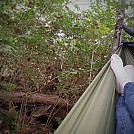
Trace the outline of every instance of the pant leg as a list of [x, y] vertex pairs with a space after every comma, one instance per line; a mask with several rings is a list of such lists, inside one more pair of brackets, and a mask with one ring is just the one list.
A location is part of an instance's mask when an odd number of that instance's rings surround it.
[[[133, 89], [134, 85], [134, 83], [127, 83], [124, 88], [125, 92], [124, 90], [124, 96], [119, 96], [116, 106], [116, 134], [134, 134], [134, 121], [132, 117], [134, 113], [132, 113], [134, 109], [133, 110], [134, 106], [131, 106], [132, 104], [134, 105], [134, 91], [128, 91], [132, 89]], [[132, 112], [129, 112], [130, 111]]]
[[119, 96], [116, 106], [116, 134], [123, 134], [125, 127], [125, 123], [123, 117], [125, 116], [123, 115], [124, 111], [123, 113], [125, 106], [124, 108], [125, 104], [124, 99], [122, 96]]
[[125, 103], [128, 110], [134, 122], [134, 83], [132, 82], [127, 83], [124, 87], [124, 93]]
[[119, 96], [116, 106], [116, 134], [134, 134], [134, 131], [131, 129], [134, 129], [130, 127], [134, 125], [130, 125], [132, 124], [132, 120], [128, 111], [125, 105], [125, 101], [124, 96]]

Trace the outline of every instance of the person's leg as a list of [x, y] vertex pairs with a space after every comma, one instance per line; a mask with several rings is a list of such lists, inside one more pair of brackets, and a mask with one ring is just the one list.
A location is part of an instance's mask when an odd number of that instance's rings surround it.
[[127, 83], [124, 87], [124, 92], [125, 104], [129, 112], [132, 117], [132, 118], [134, 122], [134, 83], [132, 82]]
[[129, 91], [131, 88], [132, 90], [133, 80], [131, 76], [130, 78], [130, 74], [134, 75], [132, 74], [134, 73], [126, 74], [130, 71], [130, 67], [126, 69], [128, 69], [129, 70], [128, 72], [125, 70], [126, 68], [123, 68], [123, 64], [121, 59], [118, 55], [114, 54], [111, 58], [111, 67], [116, 77], [117, 85], [118, 88], [116, 88], [117, 92], [121, 93], [122, 95], [123, 96], [119, 96], [118, 101], [116, 105], [116, 134], [134, 134], [134, 121], [132, 115], [134, 116], [134, 111], [130, 109], [132, 108], [133, 109], [131, 106], [134, 101], [134, 97], [130, 96], [133, 94], [133, 91]]
[[116, 134], [134, 134], [134, 122], [130, 115], [130, 114], [127, 109], [125, 104], [125, 100], [124, 96], [119, 96], [116, 106]]
[[124, 120], [125, 115], [123, 114], [127, 113], [127, 108], [126, 110], [124, 98], [123, 96], [119, 96], [116, 106], [116, 134], [123, 134], [125, 129], [126, 123], [125, 118]]

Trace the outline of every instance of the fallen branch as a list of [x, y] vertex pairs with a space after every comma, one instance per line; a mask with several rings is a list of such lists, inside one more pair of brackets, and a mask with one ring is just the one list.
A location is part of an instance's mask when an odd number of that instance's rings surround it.
[[65, 99], [63, 99], [56, 95], [48, 95], [39, 93], [29, 92], [31, 93], [19, 92], [0, 92], [0, 102], [6, 101], [4, 102], [12, 101], [14, 103], [22, 103], [24, 100], [25, 99], [27, 103], [39, 103], [49, 105], [53, 105], [61, 107], [65, 107], [66, 108], [71, 109], [73, 105], [67, 100]]

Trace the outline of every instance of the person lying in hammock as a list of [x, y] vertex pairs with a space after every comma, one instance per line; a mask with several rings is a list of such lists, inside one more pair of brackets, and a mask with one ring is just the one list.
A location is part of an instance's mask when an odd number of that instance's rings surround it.
[[116, 106], [116, 134], [134, 134], [134, 66], [132, 65], [127, 65], [124, 67], [123, 68], [123, 63], [121, 58], [116, 54], [113, 54], [111, 57], [111, 63], [110, 65], [115, 75], [116, 79], [116, 88], [117, 92], [121, 94], [118, 99]]
[[130, 35], [134, 37], [134, 28], [126, 27], [128, 26], [123, 25], [122, 27], [124, 30], [126, 32]]

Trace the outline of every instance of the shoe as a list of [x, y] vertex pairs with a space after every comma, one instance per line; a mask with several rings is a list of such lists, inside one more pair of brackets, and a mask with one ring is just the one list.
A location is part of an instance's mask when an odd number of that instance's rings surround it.
[[126, 70], [127, 75], [132, 82], [134, 82], [134, 66], [132, 65], [126, 65], [124, 68], [125, 72]]
[[[113, 54], [111, 57], [111, 64], [110, 65], [115, 75], [116, 79], [116, 91], [119, 93], [123, 94], [124, 92], [124, 86], [127, 84], [125, 83], [131, 82], [132, 82], [132, 81], [127, 74], [127, 73], [123, 67], [123, 63], [121, 58], [116, 54]], [[128, 68], [127, 70], [129, 70]]]

